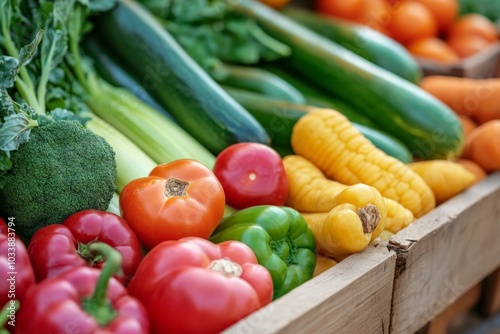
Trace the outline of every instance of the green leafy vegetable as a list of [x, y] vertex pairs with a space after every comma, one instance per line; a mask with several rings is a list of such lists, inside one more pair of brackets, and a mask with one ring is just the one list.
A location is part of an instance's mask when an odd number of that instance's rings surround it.
[[141, 0], [140, 2], [158, 18], [163, 25], [176, 39], [189, 54], [196, 61], [213, 76], [224, 74], [223, 62], [246, 64], [253, 64], [263, 61], [271, 61], [290, 55], [290, 48], [277, 40], [272, 38], [263, 31], [256, 22], [250, 18], [234, 13], [227, 1], [215, 0], [170, 1], [150, 0]]

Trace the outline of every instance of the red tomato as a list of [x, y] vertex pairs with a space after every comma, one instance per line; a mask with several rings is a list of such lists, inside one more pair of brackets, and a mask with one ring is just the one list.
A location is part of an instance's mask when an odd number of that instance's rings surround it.
[[170, 163], [160, 164], [152, 170], [149, 176], [136, 179], [130, 182], [125, 186], [120, 195], [120, 205], [123, 217], [137, 236], [140, 242], [150, 249], [160, 242], [167, 240], [175, 240], [185, 237], [194, 236], [207, 239], [216, 228], [223, 216], [225, 207], [225, 198], [224, 191], [216, 176], [210, 169], [198, 161], [189, 159], [180, 159]]
[[280, 206], [285, 204], [288, 192], [288, 182], [281, 157], [275, 150], [266, 145], [258, 143], [238, 143], [228, 147], [218, 155], [213, 169], [214, 173], [221, 183], [225, 193], [227, 204], [237, 209], [241, 209], [258, 205], [276, 205]]

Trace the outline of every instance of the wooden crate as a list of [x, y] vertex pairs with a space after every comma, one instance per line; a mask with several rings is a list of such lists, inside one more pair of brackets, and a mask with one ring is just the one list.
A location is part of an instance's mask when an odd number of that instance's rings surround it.
[[257, 333], [261, 334], [270, 333], [328, 333], [345, 334], [360, 333], [366, 334], [373, 333], [388, 333], [393, 281], [395, 265], [395, 253], [388, 250], [385, 244], [379, 244], [359, 253], [349, 257], [332, 268], [300, 286], [229, 328], [224, 333], [235, 333], [242, 334]]
[[391, 238], [387, 247], [397, 253], [390, 329], [390, 333], [415, 333], [465, 293], [493, 272], [500, 267], [500, 243], [498, 239], [500, 235], [500, 172], [497, 172], [468, 190], [443, 204]]
[[416, 58], [423, 71], [423, 75], [442, 75], [463, 77], [472, 78], [487, 78], [500, 77], [500, 43], [497, 44], [477, 54], [456, 63], [444, 65], [437, 62], [423, 59]]

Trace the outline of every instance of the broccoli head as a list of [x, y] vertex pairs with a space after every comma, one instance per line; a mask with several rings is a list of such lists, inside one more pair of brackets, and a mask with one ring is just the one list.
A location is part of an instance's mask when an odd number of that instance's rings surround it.
[[0, 191], [0, 212], [7, 217], [14, 217], [16, 224], [16, 232], [28, 240], [37, 230], [46, 225], [61, 222], [70, 215], [81, 210], [88, 209], [106, 210], [115, 192], [115, 181], [117, 174], [115, 158], [115, 154], [111, 146], [101, 137], [86, 129], [80, 124], [74, 121], [60, 120], [36, 127], [31, 132], [29, 140], [19, 146], [18, 150], [11, 152], [12, 168], [5, 176], [4, 184]]

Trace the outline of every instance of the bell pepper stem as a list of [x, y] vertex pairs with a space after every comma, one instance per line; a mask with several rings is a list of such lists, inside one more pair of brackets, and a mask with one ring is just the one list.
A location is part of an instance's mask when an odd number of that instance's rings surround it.
[[111, 305], [107, 298], [107, 294], [109, 282], [113, 275], [121, 270], [122, 262], [122, 258], [121, 253], [112, 247], [105, 243], [100, 242], [90, 243], [88, 247], [91, 252], [101, 254], [105, 261], [105, 263], [101, 270], [101, 273], [97, 282], [93, 295], [83, 300], [82, 306], [85, 311], [94, 318], [96, 322], [103, 326], [107, 324], [115, 318], [116, 312]]
[[18, 300], [14, 300], [14, 302], [8, 301], [2, 309], [1, 308], [0, 315], [0, 334], [8, 334], [9, 332], [8, 330], [4, 328], [6, 323], [9, 318], [9, 314], [10, 314], [12, 310], [15, 314], [19, 308], [20, 304]]

